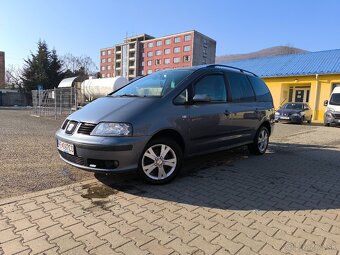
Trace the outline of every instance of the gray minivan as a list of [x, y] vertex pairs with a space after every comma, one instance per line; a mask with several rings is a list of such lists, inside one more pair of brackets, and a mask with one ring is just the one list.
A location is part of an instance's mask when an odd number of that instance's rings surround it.
[[221, 65], [207, 65], [196, 67], [159, 71], [134, 81], [124, 87], [105, 97], [99, 98], [81, 109], [68, 116], [56, 134], [57, 146], [60, 156], [65, 162], [82, 169], [99, 172], [119, 172], [131, 170], [137, 170], [141, 177], [148, 182], [158, 184], [167, 182], [173, 179], [179, 171], [184, 157], [224, 150], [238, 146], [247, 145], [252, 153], [260, 155], [265, 153], [268, 146], [269, 136], [273, 132], [275, 111], [271, 94], [265, 83], [253, 73], [233, 67]]

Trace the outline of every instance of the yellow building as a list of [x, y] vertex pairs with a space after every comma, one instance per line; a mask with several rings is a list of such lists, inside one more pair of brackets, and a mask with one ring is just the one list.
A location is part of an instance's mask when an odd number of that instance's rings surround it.
[[265, 81], [269, 88], [273, 97], [275, 108], [279, 108], [283, 104], [289, 102], [303, 102], [308, 103], [313, 110], [313, 122], [323, 123], [325, 110], [324, 101], [329, 99], [331, 93], [335, 86], [340, 86], [340, 49], [338, 50], [333, 50], [278, 56], [238, 61], [224, 63], [224, 64], [244, 69], [255, 73]]

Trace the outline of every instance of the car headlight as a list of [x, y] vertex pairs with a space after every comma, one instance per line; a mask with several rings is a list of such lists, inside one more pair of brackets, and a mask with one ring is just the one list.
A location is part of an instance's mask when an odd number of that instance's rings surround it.
[[132, 134], [132, 125], [127, 123], [117, 123], [101, 122], [103, 123], [99, 123], [91, 133], [91, 135], [96, 136], [131, 136]]
[[333, 118], [333, 115], [331, 111], [327, 111], [325, 115], [326, 115], [327, 118]]
[[275, 116], [277, 116], [281, 114], [279, 112], [275, 112]]

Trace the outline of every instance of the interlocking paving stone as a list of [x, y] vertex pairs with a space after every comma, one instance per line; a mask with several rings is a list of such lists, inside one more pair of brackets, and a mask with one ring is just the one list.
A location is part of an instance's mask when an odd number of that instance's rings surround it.
[[[340, 248], [340, 173], [340, 135], [337, 143], [328, 137], [328, 131], [333, 135], [339, 129], [326, 129], [322, 127], [304, 126], [313, 132], [297, 134], [292, 138], [279, 133], [273, 140], [268, 153], [261, 157], [250, 156], [244, 149], [234, 152], [226, 152], [221, 156], [215, 156], [205, 169], [198, 169], [206, 163], [202, 161], [197, 167], [187, 170], [171, 183], [163, 186], [152, 186], [130, 178], [125, 188], [125, 182], [109, 178], [104, 181], [93, 179], [85, 182], [0, 200], [0, 254], [119, 254], [123, 255], [136, 254], [259, 254], [263, 255], [306, 254], [338, 255]], [[109, 195], [105, 197], [87, 197], [88, 189], [108, 191]], [[229, 155], [236, 155], [236, 160]], [[287, 127], [294, 129], [294, 125]]]

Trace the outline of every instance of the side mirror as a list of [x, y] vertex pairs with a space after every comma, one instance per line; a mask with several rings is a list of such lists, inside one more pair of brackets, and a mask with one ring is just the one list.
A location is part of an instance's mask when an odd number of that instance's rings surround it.
[[196, 102], [210, 102], [211, 100], [207, 94], [197, 94], [193, 97], [193, 101]]
[[328, 106], [328, 100], [325, 100], [324, 102], [324, 106]]

